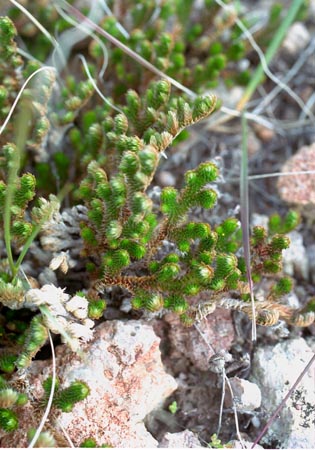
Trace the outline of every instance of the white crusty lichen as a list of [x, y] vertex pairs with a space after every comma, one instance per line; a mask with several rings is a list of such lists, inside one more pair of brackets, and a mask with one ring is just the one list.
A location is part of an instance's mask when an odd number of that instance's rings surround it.
[[92, 328], [95, 322], [88, 318], [88, 300], [84, 297], [76, 295], [72, 297], [64, 292], [64, 289], [56, 287], [50, 284], [46, 284], [40, 289], [31, 289], [27, 291], [24, 298], [23, 307], [30, 308], [39, 308], [43, 316], [43, 322], [53, 333], [60, 334], [62, 338], [70, 347], [73, 351], [77, 351], [81, 342], [88, 342], [93, 336]]
[[61, 213], [57, 212], [51, 217], [50, 221], [45, 223], [41, 228], [40, 241], [42, 248], [47, 252], [52, 252], [55, 256], [60, 254], [60, 252], [64, 252], [70, 249], [70, 254], [67, 255], [69, 268], [72, 259], [77, 259], [83, 246], [83, 242], [80, 236], [80, 228], [79, 223], [87, 221], [87, 209], [81, 205], [76, 206], [65, 210]]

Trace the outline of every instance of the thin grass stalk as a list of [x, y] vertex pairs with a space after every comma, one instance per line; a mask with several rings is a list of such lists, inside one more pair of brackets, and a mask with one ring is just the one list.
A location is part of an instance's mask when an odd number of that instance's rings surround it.
[[44, 35], [51, 43], [57, 49], [59, 45], [55, 38], [51, 35], [35, 17], [22, 5], [18, 2], [14, 0], [9, 0], [11, 3], [27, 16], [30, 20]]
[[103, 101], [108, 105], [119, 113], [123, 114], [123, 111], [108, 100], [103, 94], [98, 87], [93, 78], [91, 74], [85, 57], [81, 54], [79, 54], [78, 57], [82, 63], [87, 76], [92, 85], [93, 85], [94, 89]]
[[19, 9], [22, 13], [26, 15], [31, 22], [36, 26], [51, 43], [62, 60], [64, 61], [64, 56], [62, 51], [60, 48], [59, 44], [56, 40], [30, 12], [22, 5], [18, 2], [14, 0], [9, 0], [13, 5]]
[[55, 68], [51, 66], [45, 66], [38, 69], [31, 74], [23, 84], [17, 96], [14, 101], [6, 118], [0, 129], [0, 135], [2, 134], [10, 119], [22, 95], [24, 90], [31, 79], [39, 73], [44, 70], [56, 72]]
[[48, 217], [43, 217], [43, 219], [33, 228], [32, 232], [28, 238], [27, 239], [17, 260], [13, 267], [12, 273], [13, 277], [14, 280], [19, 270], [21, 264], [22, 264], [23, 260], [27, 253], [31, 245], [41, 230], [43, 225], [46, 221]]
[[[252, 175], [248, 175], [248, 181], [257, 180], [271, 178], [288, 176], [305, 175], [313, 175], [315, 174], [315, 170], [300, 170], [302, 171], [282, 172], [277, 172], [261, 174]], [[228, 178], [226, 179], [228, 183], [240, 182], [240, 178], [238, 177]]]
[[[63, 11], [64, 10], [56, 5], [54, 5], [59, 15], [65, 19], [69, 23], [74, 26], [74, 29], [77, 29], [83, 32], [86, 36], [90, 36], [97, 41], [101, 48], [103, 52], [103, 63], [99, 73], [97, 77], [101, 80], [107, 68], [108, 64], [108, 52], [106, 47], [102, 40], [94, 33], [82, 24], [80, 22], [79, 24]], [[65, 37], [65, 34], [75, 30], [67, 30], [59, 37], [61, 42], [65, 40], [69, 47], [66, 53], [68, 54], [64, 55], [63, 67], [59, 66], [59, 73], [66, 64], [65, 57], [69, 55], [71, 47], [72, 48], [79, 42], [83, 40], [84, 36], [80, 35], [74, 36], [74, 39], [72, 39], [71, 43], [68, 43], [69, 37], [67, 34]], [[56, 48], [50, 59], [54, 60], [54, 55]], [[64, 49], [61, 43], [60, 47]], [[92, 11], [92, 6], [91, 8], [90, 15]]]
[[8, 175], [4, 208], [4, 238], [7, 255], [12, 277], [14, 279], [16, 272], [11, 245], [11, 210], [13, 202], [14, 193], [20, 167], [20, 163], [27, 138], [29, 129], [28, 114], [25, 107], [19, 112], [16, 124], [17, 129], [16, 150], [12, 156], [8, 163]]
[[[302, 53], [294, 64], [286, 74], [282, 80], [282, 82], [287, 84], [289, 82], [297, 75], [309, 58], [310, 58], [314, 55], [315, 47], [315, 37], [308, 46]], [[260, 114], [282, 90], [282, 85], [276, 85], [272, 90], [272, 91], [267, 94], [253, 111], [254, 114]], [[311, 105], [308, 105], [308, 101], [304, 104], [309, 111], [311, 109]], [[303, 110], [301, 114], [307, 115], [307, 111]]]
[[[217, 428], [216, 435], [219, 436], [221, 429], [222, 425], [222, 421], [224, 404], [225, 395], [226, 383], [226, 376], [224, 368], [224, 366], [221, 374], [222, 376], [222, 389], [220, 405], [218, 424]], [[194, 326], [197, 331], [204, 341], [208, 347], [213, 353], [215, 356], [216, 352], [216, 351], [212, 345], [204, 335], [199, 326], [197, 323], [194, 323]], [[234, 398], [233, 396], [232, 394], [232, 398]]]
[[242, 118], [242, 158], [241, 165], [240, 188], [241, 223], [242, 229], [242, 238], [244, 253], [244, 257], [246, 266], [247, 278], [249, 286], [252, 309], [252, 340], [255, 341], [257, 336], [256, 327], [256, 320], [255, 303], [253, 289], [253, 283], [251, 275], [250, 241], [249, 232], [249, 204], [248, 181], [248, 155], [247, 146], [248, 130], [246, 116], [243, 113]]
[[28, 447], [30, 449], [32, 449], [35, 445], [45, 424], [51, 409], [53, 401], [56, 383], [56, 360], [55, 355], [54, 346], [50, 332], [48, 331], [49, 341], [50, 343], [52, 355], [52, 381], [50, 393], [49, 397], [44, 414], [43, 415], [40, 423], [35, 433], [33, 438], [30, 443]]
[[69, 447], [74, 448], [76, 448], [74, 444], [71, 439], [71, 438], [69, 434], [63, 426], [61, 422], [57, 420], [56, 419], [56, 423], [61, 430], [64, 435], [65, 438], [69, 444]]
[[225, 396], [226, 384], [226, 377], [224, 368], [223, 367], [222, 378], [222, 384], [221, 399], [220, 403], [219, 416], [217, 430], [216, 434], [217, 434], [218, 438], [221, 430], [222, 424], [222, 422], [223, 412]]
[[240, 433], [238, 417], [236, 404], [235, 403], [235, 398], [233, 390], [230, 382], [228, 377], [227, 376], [224, 367], [223, 370], [223, 375], [230, 392], [230, 393], [233, 403], [232, 410], [233, 408], [235, 423], [236, 433], [237, 437], [240, 442], [241, 446], [243, 449], [246, 448], [246, 447], [242, 439], [242, 437]]
[[14, 262], [11, 245], [11, 208], [13, 199], [15, 183], [17, 176], [20, 164], [20, 157], [17, 149], [16, 156], [15, 154], [13, 160], [10, 164], [7, 183], [5, 199], [4, 210], [3, 224], [4, 228], [4, 239], [7, 257], [12, 277], [14, 277], [15, 271], [15, 267]]
[[[255, 91], [258, 85], [261, 83], [264, 72], [266, 73], [266, 67], [271, 61], [279, 48], [283, 40], [286, 35], [289, 28], [295, 19], [300, 9], [304, 2], [304, 0], [293, 0], [282, 22], [273, 37], [265, 53], [264, 58], [264, 64], [261, 62], [252, 76], [250, 81], [246, 89], [242, 98], [238, 104], [237, 107], [238, 110], [243, 110]], [[305, 105], [303, 103], [302, 110]]]

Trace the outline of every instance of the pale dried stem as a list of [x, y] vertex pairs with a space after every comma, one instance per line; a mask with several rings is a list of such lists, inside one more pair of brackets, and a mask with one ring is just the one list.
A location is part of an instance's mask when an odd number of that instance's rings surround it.
[[49, 397], [44, 414], [43, 415], [40, 423], [37, 428], [36, 432], [28, 447], [30, 449], [32, 449], [35, 445], [44, 427], [51, 409], [53, 401], [56, 383], [56, 360], [55, 355], [54, 346], [50, 332], [48, 331], [49, 341], [50, 343], [52, 355], [52, 378], [51, 389]]

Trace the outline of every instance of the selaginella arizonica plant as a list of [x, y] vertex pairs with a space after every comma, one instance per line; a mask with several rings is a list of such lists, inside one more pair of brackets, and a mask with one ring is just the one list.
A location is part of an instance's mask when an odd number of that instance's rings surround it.
[[[189, 220], [189, 214], [192, 208], [198, 207], [212, 209], [217, 201], [217, 193], [214, 187], [219, 174], [218, 169], [212, 162], [201, 163], [196, 169], [186, 172], [183, 188], [166, 187], [161, 192], [158, 206], [154, 204], [147, 192], [162, 155], [182, 129], [209, 115], [215, 108], [216, 100], [214, 96], [199, 98], [191, 104], [180, 97], [171, 97], [170, 85], [166, 80], [152, 83], [142, 98], [133, 90], [128, 91], [123, 112], [111, 118], [106, 118], [98, 128], [99, 152], [87, 167], [87, 176], [83, 179], [78, 194], [87, 207], [89, 223], [82, 225], [81, 233], [85, 244], [84, 254], [92, 257], [87, 267], [92, 280], [92, 285], [88, 293], [91, 308], [99, 293], [111, 286], [119, 286], [131, 293], [131, 304], [134, 309], [144, 309], [154, 312], [166, 308], [179, 314], [183, 323], [189, 325], [214, 310], [216, 306], [242, 310], [251, 316], [245, 264], [239, 252], [241, 244], [239, 220], [230, 217], [212, 230], [209, 224]], [[252, 268], [255, 279], [280, 272], [282, 250], [289, 247], [289, 239], [284, 235], [298, 224], [298, 215], [291, 211], [282, 223], [278, 215], [272, 218], [269, 231], [259, 227], [254, 228], [251, 244], [253, 253]], [[310, 311], [297, 312], [273, 301], [290, 291], [292, 284], [288, 278], [283, 277], [278, 280], [266, 302], [257, 303], [257, 322], [263, 325], [272, 325], [282, 317], [291, 323], [310, 324], [314, 319], [314, 313]], [[210, 299], [206, 304], [190, 307], [189, 298], [202, 291], [208, 291]], [[229, 291], [234, 291], [235, 298], [226, 298]]]
[[[19, 271], [23, 259], [40, 230], [59, 208], [57, 197], [51, 196], [49, 201], [35, 196], [36, 178], [31, 172], [19, 175], [24, 155], [20, 150], [21, 143], [4, 142], [2, 149], [2, 175], [0, 204], [4, 218], [3, 231], [7, 260], [2, 260], [1, 285], [1, 303], [11, 309], [29, 308], [40, 309], [40, 314], [33, 317], [23, 336], [23, 347], [14, 363], [19, 369], [27, 366], [46, 341], [49, 329], [60, 335], [76, 351], [80, 341], [92, 338], [92, 319], [101, 318], [105, 305], [103, 291], [115, 285], [129, 292], [133, 308], [155, 312], [166, 308], [179, 314], [183, 323], [190, 325], [212, 311], [217, 305], [233, 309], [239, 309], [251, 316], [245, 265], [240, 250], [241, 245], [239, 221], [232, 216], [213, 228], [208, 224], [191, 219], [194, 207], [212, 209], [217, 200], [216, 181], [220, 172], [213, 162], [204, 162], [186, 173], [182, 189], [167, 187], [161, 191], [158, 203], [153, 201], [148, 191], [160, 161], [168, 148], [183, 129], [209, 116], [218, 105], [214, 95], [199, 97], [194, 101], [187, 101], [184, 97], [172, 94], [169, 81], [161, 80], [152, 82], [142, 96], [132, 89], [127, 91], [124, 103], [115, 106], [121, 113], [114, 113], [110, 102], [92, 109], [88, 100], [93, 98], [93, 83], [71, 85], [78, 93], [78, 100], [61, 108], [56, 100], [57, 109], [51, 117], [55, 127], [76, 119], [69, 133], [69, 139], [74, 151], [80, 155], [81, 185], [72, 195], [76, 202], [83, 203], [87, 209], [87, 218], [81, 225], [81, 235], [85, 244], [80, 255], [88, 260], [86, 268], [90, 278], [90, 287], [87, 293], [71, 296], [56, 286], [31, 287]], [[256, 278], [281, 273], [281, 253], [290, 243], [285, 234], [296, 226], [299, 218], [292, 212], [278, 228], [271, 226], [270, 230], [254, 229], [252, 240], [252, 271]], [[275, 300], [288, 292], [292, 283], [287, 279], [280, 278], [264, 303], [257, 302], [257, 322], [263, 324], [272, 324], [282, 317], [291, 323], [308, 324], [315, 320], [312, 305], [301, 312], [292, 310]], [[49, 72], [39, 90], [41, 108], [36, 100], [36, 88], [24, 94], [33, 113], [29, 128], [31, 135], [38, 136], [38, 148], [44, 148], [43, 138], [48, 131], [50, 123], [47, 107], [52, 87], [52, 78]], [[0, 21], [2, 33], [9, 37], [3, 40], [1, 78], [3, 86], [7, 86], [20, 62], [16, 57], [15, 30], [9, 19], [4, 18]], [[209, 302], [195, 306], [191, 305], [190, 298], [203, 291], [209, 292]], [[22, 143], [28, 148], [34, 149], [34, 137]], [[9, 127], [3, 136], [14, 137], [14, 130]], [[11, 246], [20, 255], [15, 263]], [[40, 123], [45, 123], [44, 132], [38, 133]], [[37, 67], [30, 64], [25, 72], [31, 72]], [[6, 94], [3, 100], [8, 105], [10, 96]], [[63, 119], [58, 123], [58, 110]], [[5, 61], [10, 68], [7, 75]]]

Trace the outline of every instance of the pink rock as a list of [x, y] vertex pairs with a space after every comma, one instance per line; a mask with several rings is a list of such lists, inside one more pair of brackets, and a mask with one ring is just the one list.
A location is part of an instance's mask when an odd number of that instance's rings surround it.
[[209, 370], [209, 360], [211, 356], [220, 350], [227, 350], [230, 348], [235, 336], [234, 327], [232, 322], [231, 311], [218, 308], [211, 314], [210, 314], [197, 325], [202, 335], [198, 331], [195, 326], [189, 327], [184, 327], [177, 316], [174, 314], [167, 314], [164, 319], [171, 325], [168, 336], [171, 344], [171, 357], [172, 361], [183, 358], [183, 355], [193, 363], [196, 368], [205, 371]]
[[[85, 438], [93, 437], [98, 445], [107, 444], [113, 447], [157, 447], [158, 443], [146, 429], [143, 422], [145, 416], [166, 399], [177, 387], [175, 380], [165, 372], [160, 357], [159, 344], [160, 340], [155, 334], [151, 326], [141, 321], [108, 321], [96, 327], [94, 339], [83, 347], [84, 361], [65, 346], [58, 346], [57, 351], [57, 372], [62, 387], [66, 387], [74, 380], [86, 381], [90, 389], [90, 394], [85, 400], [76, 404], [71, 412], [58, 414], [56, 423], [51, 419], [54, 429], [62, 436], [59, 424], [66, 430], [76, 448]], [[31, 386], [34, 397], [34, 405], [28, 405], [21, 416], [19, 432], [0, 437], [2, 446], [27, 447], [26, 432], [31, 426], [37, 426], [43, 412], [38, 413], [38, 403], [36, 399], [41, 397], [42, 393], [41, 381], [51, 374], [51, 361], [34, 361], [27, 373], [27, 383]], [[37, 404], [37, 410], [33, 409]]]
[[[280, 177], [277, 185], [281, 198], [287, 202], [300, 205], [304, 205], [315, 204], [315, 175], [309, 174], [301, 174], [297, 175], [291, 174], [293, 175], [284, 176]], [[315, 170], [315, 143], [311, 144], [313, 145], [301, 147], [295, 155], [294, 155], [286, 162], [282, 168], [283, 173], [289, 172], [308, 171]]]

